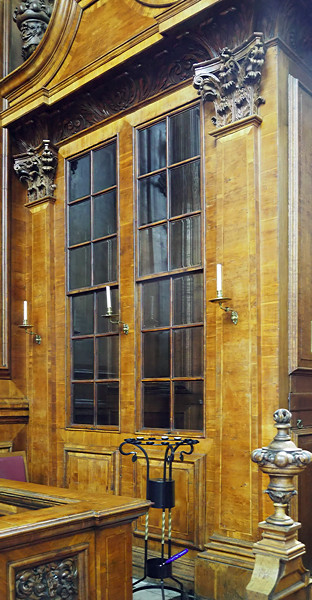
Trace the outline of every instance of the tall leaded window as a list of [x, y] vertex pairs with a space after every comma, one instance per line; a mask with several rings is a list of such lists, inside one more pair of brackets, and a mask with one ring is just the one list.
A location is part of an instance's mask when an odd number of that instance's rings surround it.
[[203, 265], [202, 246], [200, 108], [196, 105], [161, 120], [137, 131], [137, 208], [138, 242], [137, 280], [141, 302], [141, 373], [140, 382], [142, 403], [141, 424], [146, 428], [162, 428], [168, 430], [203, 430], [203, 375], [204, 371], [203, 342]]
[[118, 329], [102, 316], [107, 310], [105, 286], [110, 285], [113, 305], [118, 307], [117, 266], [117, 185], [116, 162], [116, 140], [68, 161], [68, 294], [70, 298], [71, 330], [71, 394], [72, 402], [71, 423], [98, 426], [119, 426], [119, 340]]

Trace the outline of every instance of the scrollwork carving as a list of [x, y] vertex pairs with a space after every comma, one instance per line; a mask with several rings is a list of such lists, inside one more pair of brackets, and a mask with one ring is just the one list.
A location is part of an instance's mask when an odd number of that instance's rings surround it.
[[16, 600], [65, 600], [78, 600], [78, 565], [77, 556], [59, 561], [55, 561], [41, 565], [18, 571], [15, 578]]
[[17, 176], [22, 183], [27, 185], [28, 202], [34, 202], [48, 196], [53, 196], [55, 188], [54, 180], [57, 164], [57, 154], [55, 149], [51, 147], [49, 140], [44, 140], [41, 146], [35, 149], [31, 148], [24, 154], [14, 157], [14, 170]]
[[260, 95], [260, 83], [266, 50], [261, 35], [257, 35], [251, 44], [249, 43], [245, 50], [240, 48], [236, 51], [232, 51], [227, 47], [222, 50], [220, 54], [221, 65], [217, 73], [212, 72], [212, 65], [206, 62], [194, 66], [195, 74], [193, 84], [204, 101], [214, 102], [216, 115], [212, 120], [218, 128], [257, 113], [259, 105], [265, 102]]

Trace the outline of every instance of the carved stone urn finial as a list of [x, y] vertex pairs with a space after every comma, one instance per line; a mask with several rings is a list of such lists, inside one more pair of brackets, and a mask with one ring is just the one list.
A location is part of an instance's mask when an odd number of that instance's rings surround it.
[[312, 454], [308, 451], [297, 448], [291, 439], [290, 430], [291, 413], [285, 409], [279, 409], [274, 413], [275, 427], [278, 429], [277, 434], [268, 447], [264, 447], [253, 451], [251, 456], [252, 460], [258, 464], [261, 471], [269, 475], [270, 481], [266, 491], [275, 505], [275, 513], [267, 518], [265, 522], [277, 525], [290, 525], [294, 523], [293, 519], [285, 513], [286, 509], [293, 495], [297, 493], [295, 489], [293, 480], [294, 476], [299, 474], [312, 461]]
[[25, 0], [14, 9], [13, 19], [16, 23], [20, 31], [23, 44], [22, 49], [22, 55], [23, 61], [27, 59], [37, 47], [41, 40], [47, 28], [53, 9], [54, 0]]

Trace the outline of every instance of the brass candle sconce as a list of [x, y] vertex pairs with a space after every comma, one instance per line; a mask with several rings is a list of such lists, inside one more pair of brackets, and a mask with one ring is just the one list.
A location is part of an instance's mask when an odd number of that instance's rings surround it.
[[112, 307], [108, 305], [106, 314], [102, 315], [101, 316], [109, 319], [110, 323], [115, 324], [122, 325], [122, 330], [124, 334], [128, 334], [129, 330], [129, 328], [128, 324], [118, 319], [119, 315], [117, 313], [113, 313], [112, 311]]
[[29, 334], [34, 336], [34, 340], [36, 344], [41, 344], [41, 337], [39, 334], [32, 331], [27, 331], [33, 327], [34, 326], [28, 323], [27, 314], [27, 301], [24, 301], [24, 305], [23, 322], [19, 327], [25, 330], [25, 332]]
[[238, 312], [233, 309], [227, 306], [223, 306], [223, 303], [228, 302], [232, 298], [223, 296], [222, 285], [222, 265], [217, 263], [217, 297], [210, 300], [210, 302], [214, 303], [218, 303], [220, 307], [223, 311], [231, 313], [231, 318], [232, 322], [236, 325], [238, 321]]

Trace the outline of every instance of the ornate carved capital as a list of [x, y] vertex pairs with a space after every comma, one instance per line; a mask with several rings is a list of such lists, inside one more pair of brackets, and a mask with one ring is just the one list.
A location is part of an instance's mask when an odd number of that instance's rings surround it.
[[41, 40], [45, 32], [51, 16], [54, 2], [54, 0], [26, 0], [14, 9], [13, 19], [16, 23], [20, 31], [23, 44], [22, 49], [22, 55], [23, 61], [27, 59], [37, 47]]
[[275, 425], [278, 431], [275, 437], [268, 447], [265, 447], [254, 450], [251, 455], [252, 461], [258, 463], [260, 469], [270, 477], [270, 482], [266, 491], [273, 502], [275, 507], [275, 514], [267, 518], [267, 522], [277, 525], [292, 524], [293, 520], [285, 514], [285, 508], [290, 501], [293, 495], [297, 493], [294, 486], [293, 481], [294, 476], [299, 474], [312, 461], [312, 455], [310, 452], [297, 448], [291, 439], [290, 430], [291, 413], [285, 409], [278, 409], [274, 414]]
[[14, 170], [17, 176], [22, 183], [27, 185], [28, 202], [34, 202], [39, 200], [48, 196], [53, 196], [55, 187], [54, 181], [57, 164], [57, 151], [51, 145], [49, 140], [43, 140], [42, 144], [36, 149], [31, 148], [25, 153], [14, 157]]
[[[248, 44], [233, 51], [226, 47], [220, 53], [219, 61], [208, 61], [194, 65], [195, 76], [193, 82], [194, 86], [205, 101], [213, 102], [215, 107], [216, 115], [212, 120], [217, 127], [222, 127], [235, 121], [257, 114], [259, 105], [265, 102], [260, 95], [260, 85], [266, 50], [262, 38], [262, 34], [256, 34]], [[221, 66], [216, 72], [216, 64]]]

